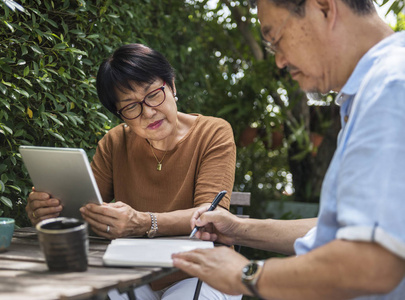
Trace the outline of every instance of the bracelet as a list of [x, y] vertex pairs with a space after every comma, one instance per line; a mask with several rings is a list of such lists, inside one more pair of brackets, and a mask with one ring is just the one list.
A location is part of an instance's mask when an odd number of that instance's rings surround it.
[[158, 227], [156, 215], [150, 212], [148, 212], [151, 218], [151, 228], [146, 232], [146, 236], [149, 238], [154, 238], [158, 230]]

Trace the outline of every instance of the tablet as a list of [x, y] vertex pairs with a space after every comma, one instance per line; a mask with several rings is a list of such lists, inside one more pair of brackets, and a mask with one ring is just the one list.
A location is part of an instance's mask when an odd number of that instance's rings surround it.
[[82, 219], [79, 209], [84, 205], [88, 203], [102, 204], [102, 199], [99, 190], [90, 166], [88, 159], [84, 150], [75, 148], [59, 148], [31, 146], [20, 146], [19, 149], [24, 163], [27, 169], [36, 191], [49, 193], [52, 198], [56, 198], [60, 200], [63, 206], [61, 216]]

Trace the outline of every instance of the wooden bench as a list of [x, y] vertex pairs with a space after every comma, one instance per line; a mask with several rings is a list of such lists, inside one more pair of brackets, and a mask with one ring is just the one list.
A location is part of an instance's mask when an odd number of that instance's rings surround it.
[[236, 215], [239, 217], [245, 218], [249, 218], [249, 215], [245, 215], [243, 211], [245, 207], [249, 207], [250, 205], [251, 192], [232, 192], [230, 205], [236, 208]]

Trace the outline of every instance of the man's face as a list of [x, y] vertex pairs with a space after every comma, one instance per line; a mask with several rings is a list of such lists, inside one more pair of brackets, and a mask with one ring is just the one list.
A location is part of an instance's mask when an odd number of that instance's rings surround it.
[[329, 62], [331, 57], [326, 41], [323, 37], [326, 29], [321, 15], [312, 4], [308, 4], [309, 0], [304, 3], [306, 11], [305, 16], [301, 17], [291, 13], [287, 9], [276, 6], [270, 0], [259, 0], [257, 5], [259, 18], [264, 39], [272, 43], [277, 51], [275, 55], [276, 63], [279, 68], [287, 68], [294, 80], [298, 81], [301, 89], [307, 92], [317, 92], [328, 93], [332, 88], [332, 75], [330, 71], [332, 69]]

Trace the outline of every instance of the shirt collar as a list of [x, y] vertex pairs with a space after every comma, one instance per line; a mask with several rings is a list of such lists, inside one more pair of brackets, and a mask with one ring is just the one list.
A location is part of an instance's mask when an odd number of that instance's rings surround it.
[[348, 80], [343, 87], [337, 96], [335, 101], [337, 105], [342, 105], [347, 99], [356, 94], [365, 76], [372, 66], [377, 59], [384, 55], [388, 55], [387, 52], [391, 51], [391, 47], [394, 46], [401, 45], [405, 46], [405, 32], [399, 32], [391, 35], [381, 41], [368, 50], [365, 55], [361, 58]]

